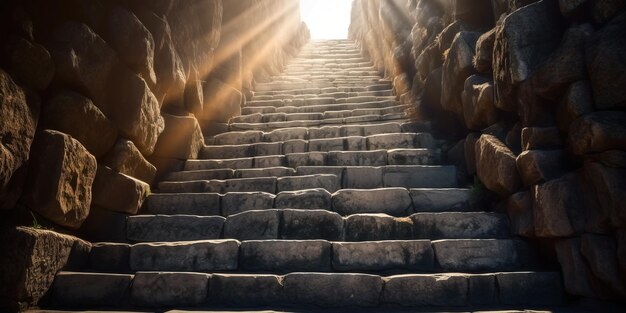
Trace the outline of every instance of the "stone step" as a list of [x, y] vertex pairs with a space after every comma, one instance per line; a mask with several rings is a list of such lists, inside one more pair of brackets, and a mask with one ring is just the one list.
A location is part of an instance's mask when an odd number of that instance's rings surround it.
[[316, 97], [296, 99], [282, 99], [260, 100], [252, 100], [245, 103], [244, 107], [266, 107], [270, 106], [277, 107], [293, 106], [297, 107], [302, 106], [320, 105], [327, 104], [340, 104], [342, 103], [349, 104], [382, 101], [391, 100], [391, 101], [395, 100], [395, 96], [357, 96], [353, 97], [342, 98], [326, 97]]
[[[383, 185], [397, 187], [420, 188], [453, 188], [457, 186], [455, 166], [421, 165], [412, 165], [416, 162], [430, 163], [438, 158], [438, 153], [421, 149], [402, 149], [396, 150], [346, 151], [293, 153], [284, 155], [253, 157], [234, 159], [190, 160], [185, 161], [184, 171], [198, 171], [228, 169], [238, 170], [247, 169], [257, 169], [279, 167], [296, 168], [306, 166], [363, 167], [380, 167], [385, 166], [383, 173]], [[408, 161], [411, 161], [411, 165], [403, 165]], [[413, 175], [421, 175], [414, 178]]]
[[[283, 138], [287, 141], [254, 143], [250, 144], [224, 145], [211, 145], [202, 147], [197, 159], [230, 159], [263, 156], [282, 155], [289, 153], [348, 151], [390, 150], [396, 147], [405, 151], [420, 149], [432, 149], [425, 151], [419, 151], [420, 155], [424, 152], [434, 158], [438, 152], [430, 151], [436, 148], [437, 143], [429, 133], [391, 133], [389, 134], [374, 135], [368, 136], [356, 136], [329, 138], [305, 140], [298, 138]], [[297, 132], [292, 133], [285, 133], [298, 137], [302, 137]], [[419, 164], [431, 165], [434, 163], [414, 163]]]
[[267, 106], [243, 107], [242, 110], [242, 114], [246, 115], [258, 113], [264, 114], [269, 113], [285, 113], [289, 114], [298, 113], [324, 113], [330, 111], [340, 111], [364, 109], [383, 109], [400, 105], [396, 100], [382, 100], [378, 101], [355, 103], [321, 104], [320, 105], [292, 106], [281, 106], [283, 107]]
[[[333, 211], [306, 209], [278, 209], [252, 210], [230, 215], [225, 218], [221, 216], [161, 215], [140, 215], [127, 217], [127, 239], [133, 242], [184, 241], [219, 239], [259, 240], [278, 239], [289, 239], [300, 240], [321, 239], [352, 242], [389, 240], [434, 239], [478, 239], [507, 238], [511, 236], [507, 216], [498, 213], [475, 212], [418, 213], [405, 217], [396, 217], [382, 213], [368, 213], [366, 212], [386, 211], [398, 215], [407, 215], [411, 209], [411, 198], [406, 199], [408, 207], [401, 208], [397, 207], [401, 200], [394, 201], [392, 210], [381, 207], [380, 202], [371, 204], [363, 201], [337, 203], [333, 196]], [[455, 250], [442, 243], [442, 251]], [[457, 250], [464, 250], [463, 246], [459, 246]]]
[[294, 100], [313, 98], [321, 98], [329, 97], [337, 99], [365, 96], [379, 96], [377, 97], [393, 96], [393, 90], [389, 89], [389, 90], [370, 91], [356, 92], [337, 92], [322, 93], [300, 94], [296, 95], [290, 94], [263, 95], [256, 95], [250, 100], [289, 100], [296, 99]]
[[233, 123], [229, 125], [229, 129], [233, 131], [240, 131], [255, 130], [268, 131], [280, 129], [299, 127], [314, 127], [365, 124], [369, 123], [371, 124], [385, 122], [407, 122], [407, 113], [403, 112], [401, 113], [390, 113], [382, 115], [362, 115], [351, 117], [320, 120], [303, 120], [279, 122], [257, 123]]
[[[403, 190], [392, 188], [387, 193], [378, 189], [372, 192], [381, 195], [380, 197], [365, 196], [367, 201], [359, 203], [359, 200], [346, 201], [346, 196], [352, 194], [366, 193], [353, 190], [341, 190], [333, 194], [324, 189], [315, 188], [292, 191], [286, 191], [275, 194], [260, 192], [231, 192], [223, 194], [215, 193], [170, 193], [150, 194], [144, 204], [141, 214], [158, 215], [172, 215], [225, 216], [255, 210], [286, 209], [296, 209], [323, 210], [345, 212], [375, 212], [377, 208], [382, 212], [398, 215], [427, 212], [468, 212], [474, 210], [470, 197], [470, 190], [458, 188], [415, 188]], [[388, 200], [391, 196], [399, 194], [398, 199]]]
[[340, 308], [344, 310], [348, 307], [378, 307], [382, 309], [395, 306], [414, 307], [429, 307], [506, 306], [518, 305], [531, 306], [560, 306], [566, 303], [561, 275], [557, 272], [505, 272], [482, 274], [439, 273], [435, 274], [408, 274], [389, 276], [355, 273], [289, 273], [285, 275], [257, 274], [240, 274], [177, 272], [138, 272], [134, 274], [110, 274], [82, 272], [59, 272], [51, 289], [51, 302], [58, 307], [110, 308], [199, 307], [211, 307], [222, 308], [226, 306], [249, 307], [283, 306], [313, 308]]
[[[297, 271], [308, 272], [366, 272], [370, 273], [437, 272], [464, 272], [471, 273], [501, 271], [526, 270], [536, 267], [536, 256], [529, 251], [529, 246], [525, 241], [513, 239], [435, 240], [396, 240], [353, 242], [345, 242], [319, 239], [315, 240], [268, 239], [260, 240], [207, 240], [122, 244], [100, 243], [90, 252], [88, 269], [98, 267], [98, 262], [106, 261], [115, 265], [108, 268], [109, 272], [166, 271], [212, 272], [219, 271], [234, 273], [259, 272], [279, 274]], [[303, 232], [295, 228], [286, 232]]]
[[254, 95], [297, 95], [320, 94], [339, 92], [364, 92], [371, 91], [392, 90], [392, 85], [389, 81], [385, 81], [374, 84], [368, 84], [364, 86], [342, 86], [338, 87], [334, 86], [330, 87], [314, 87], [308, 86], [301, 88], [296, 88], [285, 90], [255, 90]]
[[[388, 150], [388, 163], [395, 163], [388, 166], [329, 166], [323, 165], [287, 167], [276, 164], [272, 167], [235, 169], [231, 168], [192, 170], [169, 173], [162, 182], [183, 182], [221, 180], [244, 178], [277, 177], [310, 175], [315, 174], [333, 174], [338, 176], [342, 182], [343, 188], [359, 188], [364, 189], [385, 187], [385, 183], [397, 183], [399, 173], [426, 175], [425, 179], [431, 179], [430, 175], [438, 174], [451, 175], [455, 172], [451, 169], [432, 168], [435, 165], [427, 166], [438, 162], [440, 156], [439, 152], [425, 149], [401, 149], [397, 150]], [[454, 184], [452, 176], [445, 176], [448, 181], [442, 180], [436, 180], [437, 185]], [[252, 158], [252, 161], [259, 160], [263, 162], [269, 162], [267, 157]], [[423, 181], [416, 178], [410, 181], [416, 182], [420, 185], [424, 185]], [[309, 154], [313, 157], [319, 156], [314, 152]], [[400, 169], [396, 166], [403, 165], [409, 163]]]
[[262, 92], [266, 91], [273, 92], [278, 92], [283, 91], [288, 94], [297, 94], [298, 90], [314, 90], [315, 88], [319, 88], [320, 92], [325, 91], [327, 92], [332, 90], [339, 91], [349, 91], [353, 92], [379, 90], [384, 87], [383, 91], [389, 88], [393, 82], [380, 78], [375, 81], [364, 81], [352, 83], [344, 83], [341, 85], [329, 82], [321, 82], [313, 83], [309, 82], [287, 83], [278, 83], [274, 82], [268, 83], [260, 83], [255, 88], [256, 92]]
[[[255, 111], [259, 112], [239, 116], [231, 118], [229, 122], [232, 124], [243, 123], [253, 124], [258, 123], [267, 123], [291, 121], [301, 121], [306, 120], [313, 121], [317, 120], [321, 123], [335, 123], [339, 122], [344, 123], [348, 123], [353, 122], [356, 118], [368, 115], [371, 116], [379, 116], [381, 120], [385, 115], [403, 113], [410, 107], [407, 105], [396, 105], [384, 108], [342, 110], [336, 111], [331, 111], [308, 113], [275, 113], [275, 108], [269, 112], [265, 109]], [[345, 119], [343, 120], [336, 120], [338, 119]]]
[[[395, 137], [399, 138], [405, 135], [401, 133], [412, 133], [415, 124], [404, 122], [387, 122], [383, 123], [354, 125], [311, 127], [297, 127], [267, 131], [233, 131], [217, 135], [204, 141], [209, 145], [236, 145], [275, 142], [284, 142], [290, 140], [307, 140], [324, 139], [354, 136], [370, 136], [384, 134], [400, 134]], [[429, 125], [424, 125], [422, 129], [427, 130]], [[419, 137], [428, 137], [429, 135], [424, 134]]]

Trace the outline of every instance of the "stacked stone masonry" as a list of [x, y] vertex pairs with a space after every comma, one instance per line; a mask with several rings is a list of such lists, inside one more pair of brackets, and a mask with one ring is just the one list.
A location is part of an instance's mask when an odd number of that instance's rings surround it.
[[363, 54], [370, 58], [379, 72], [392, 82], [402, 104], [411, 106], [413, 118], [432, 121], [433, 132], [450, 143], [441, 150], [441, 159], [457, 166], [462, 183], [481, 182], [474, 187], [487, 189], [495, 201], [492, 209], [509, 215], [514, 234], [541, 242], [561, 266], [566, 291], [571, 295], [600, 299], [623, 300], [626, 295], [625, 217], [626, 169], [625, 56], [626, 5], [624, 1], [583, 0], [579, 1], [555, 0], [504, 1], [500, 0], [403, 0], [381, 1], [356, 0], [353, 4], [350, 38], [356, 41]]
[[[169, 173], [146, 200], [138, 214], [122, 220], [126, 238], [118, 243], [93, 243], [83, 266], [66, 269], [57, 274], [51, 289], [49, 305], [54, 308], [73, 308], [254, 307], [397, 307], [478, 306], [501, 307], [564, 305], [565, 298], [560, 273], [544, 268], [534, 247], [513, 234], [507, 214], [487, 212], [473, 202], [470, 189], [460, 187], [455, 166], [443, 164], [441, 154], [442, 141], [431, 136], [429, 122], [410, 122], [393, 95], [391, 82], [374, 75], [373, 65], [363, 58], [351, 40], [309, 42], [281, 75], [274, 75], [271, 82], [258, 84], [253, 98], [242, 107], [243, 115], [231, 118], [230, 131], [206, 138], [196, 160], [188, 159], [181, 170]], [[306, 112], [276, 115], [275, 110], [289, 108]]]

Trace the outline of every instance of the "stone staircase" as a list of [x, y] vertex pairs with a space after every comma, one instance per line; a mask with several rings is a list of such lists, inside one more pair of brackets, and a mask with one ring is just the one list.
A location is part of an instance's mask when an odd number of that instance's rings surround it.
[[255, 97], [242, 108], [242, 115], [231, 119], [231, 132], [208, 138], [199, 160], [187, 160], [184, 171], [172, 173], [146, 201], [142, 214], [127, 219], [127, 238], [132, 244], [96, 243], [90, 254], [89, 267], [80, 272], [62, 272], [57, 275], [50, 295], [53, 308], [126, 308], [259, 307], [310, 306], [317, 307], [383, 307], [406, 306], [441, 307], [474, 306], [523, 308], [559, 305], [564, 301], [560, 273], [538, 271], [537, 257], [527, 242], [511, 237], [507, 215], [480, 211], [470, 204], [470, 190], [458, 187], [455, 166], [441, 165], [440, 141], [430, 135], [428, 122], [409, 123], [404, 116], [406, 107], [397, 103], [389, 81], [382, 79], [351, 41], [320, 41], [310, 43], [279, 77], [257, 86]]

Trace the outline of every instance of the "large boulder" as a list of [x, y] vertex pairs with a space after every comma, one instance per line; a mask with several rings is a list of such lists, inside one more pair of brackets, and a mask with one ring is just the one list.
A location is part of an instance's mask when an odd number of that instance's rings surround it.
[[585, 67], [585, 44], [593, 31], [593, 27], [589, 24], [572, 27], [566, 30], [560, 45], [536, 71], [532, 76], [531, 80], [536, 93], [543, 98], [554, 101], [558, 99], [565, 91], [571, 83], [585, 79], [587, 75]]
[[50, 129], [59, 131], [70, 135], [81, 143], [91, 153], [98, 158], [105, 154], [115, 143], [117, 136], [117, 129], [109, 119], [95, 106], [91, 100], [78, 93], [71, 91], [61, 91], [49, 100], [44, 109], [42, 115], [42, 124], [45, 129]]
[[[593, 91], [596, 108], [601, 110], [620, 109], [626, 109], [626, 93], [623, 88], [626, 83], [626, 41], [616, 39], [624, 37], [624, 28], [626, 28], [626, 13], [623, 13], [616, 17], [594, 34], [588, 44], [586, 52], [587, 62], [587, 66]], [[597, 2], [616, 2], [614, 1], [594, 1]], [[625, 4], [626, 1], [620, 1]]]
[[508, 196], [518, 191], [521, 187], [521, 180], [516, 165], [516, 158], [512, 151], [503, 143], [497, 138], [491, 135], [482, 135], [476, 143], [475, 152], [476, 158], [477, 174], [479, 178], [488, 189], [493, 191], [504, 197]]
[[156, 167], [146, 160], [143, 156], [131, 141], [120, 138], [110, 151], [102, 158], [101, 163], [106, 166], [120, 173], [133, 177], [149, 184], [153, 183], [156, 173]]
[[41, 91], [47, 88], [51, 81], [54, 75], [55, 69], [50, 53], [42, 46], [38, 44], [21, 37], [13, 36], [6, 42], [4, 47], [11, 73], [24, 84], [37, 90]]
[[460, 118], [463, 114], [463, 106], [461, 98], [461, 94], [464, 88], [464, 83], [469, 76], [474, 73], [473, 59], [476, 48], [476, 43], [481, 33], [473, 32], [460, 32], [455, 37], [447, 53], [442, 69], [442, 85], [441, 104], [444, 109], [456, 113]]
[[603, 152], [609, 150], [626, 150], [626, 112], [618, 111], [602, 111], [589, 114], [579, 118], [570, 125], [569, 140], [572, 150], [575, 154], [580, 155], [596, 152]]
[[125, 175], [116, 172], [105, 166], [99, 166], [97, 172], [93, 185], [93, 204], [101, 208], [120, 213], [125, 213], [133, 215], [137, 213], [150, 191], [150, 186], [146, 183]]
[[589, 268], [585, 261], [581, 252], [581, 242], [580, 238], [568, 238], [555, 241], [555, 249], [561, 268], [563, 274], [565, 290], [570, 294], [574, 295], [590, 297], [595, 297], [589, 280], [590, 272]]
[[620, 228], [626, 226], [626, 191], [626, 168], [611, 168], [597, 162], [585, 162], [584, 169], [585, 177], [590, 183], [590, 185], [597, 198], [600, 210], [605, 216], [609, 216], [612, 226]]
[[565, 170], [565, 165], [567, 161], [565, 151], [561, 150], [526, 150], [519, 155], [516, 160], [517, 167], [525, 187], [529, 187], [536, 184], [554, 179], [560, 176]]
[[8, 209], [13, 208], [21, 190], [21, 186], [23, 182], [17, 182], [17, 178], [11, 181], [17, 171], [21, 168], [25, 169], [29, 154], [32, 141], [36, 131], [39, 117], [39, 103], [28, 98], [26, 94], [12, 79], [6, 72], [0, 69], [0, 117], [0, 139], [0, 184], [0, 209]]
[[481, 35], [478, 40], [476, 44], [476, 51], [473, 62], [474, 67], [477, 72], [487, 74], [492, 72], [493, 57], [493, 53], [496, 35], [496, 28], [495, 28]]
[[5, 227], [0, 230], [0, 245], [4, 250], [0, 257], [0, 277], [2, 277], [2, 284], [0, 284], [0, 307], [11, 311], [36, 306], [44, 295], [49, 291], [57, 272], [79, 259], [88, 257], [90, 244], [77, 238], [50, 231], [23, 227], [11, 228]]
[[566, 91], [557, 108], [557, 120], [559, 128], [564, 133], [568, 132], [572, 122], [582, 116], [594, 112], [593, 103], [593, 97], [591, 87], [589, 81], [584, 80], [572, 83]]
[[92, 196], [92, 185], [95, 175], [97, 166], [95, 157], [88, 152], [79, 142], [68, 135], [53, 130], [46, 130], [39, 132], [34, 142], [30, 157], [29, 173], [23, 197], [26, 204], [29, 208], [57, 224], [70, 228], [79, 228], [88, 215]]
[[463, 114], [467, 128], [474, 130], [481, 130], [496, 123], [499, 117], [498, 110], [495, 108], [493, 83], [490, 78], [477, 75], [471, 75], [465, 82], [465, 86], [462, 97]]
[[495, 82], [496, 98], [496, 106], [501, 109], [512, 112], [516, 112], [515, 101], [517, 86], [529, 78], [534, 70], [539, 66], [556, 47], [561, 37], [561, 17], [557, 3], [550, 0], [542, 0], [521, 8], [508, 15], [497, 28], [494, 49], [494, 56], [493, 73]]
[[56, 84], [82, 90], [115, 125], [123, 136], [132, 140], [143, 154], [148, 155], [152, 153], [158, 136], [163, 129], [164, 125], [160, 112], [160, 107], [159, 103], [143, 79], [128, 69], [122, 66], [115, 52], [96, 34], [86, 25], [74, 22], [67, 22], [54, 31], [51, 47], [51, 53], [57, 69], [55, 78]]
[[626, 294], [626, 286], [620, 275], [618, 263], [617, 250], [617, 245], [615, 240], [612, 236], [608, 236], [592, 234], [584, 234], [581, 239], [581, 251], [583, 256], [589, 265], [592, 275], [596, 279], [592, 279], [592, 286], [597, 294], [607, 296], [614, 298], [623, 298]]
[[585, 220], [584, 203], [578, 175], [573, 173], [560, 178], [532, 187], [535, 234], [539, 237], [569, 237], [584, 230], [585, 224]]
[[196, 159], [200, 151], [204, 145], [204, 140], [201, 128], [195, 117], [191, 116], [177, 116], [164, 114], [165, 124], [165, 130], [160, 135], [154, 152], [155, 156], [166, 158], [189, 159]]
[[156, 84], [156, 76], [153, 65], [154, 61], [154, 57], [155, 43], [152, 35], [135, 15], [130, 11], [121, 7], [117, 6], [112, 8], [107, 17], [105, 37], [107, 43], [113, 47], [122, 61], [134, 71], [142, 76], [147, 81], [151, 84]]

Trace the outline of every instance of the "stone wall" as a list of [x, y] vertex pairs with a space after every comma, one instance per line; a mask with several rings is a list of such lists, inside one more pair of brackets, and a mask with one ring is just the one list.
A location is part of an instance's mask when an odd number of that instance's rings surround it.
[[0, 2], [0, 186], [0, 219], [4, 227], [39, 225], [91, 239], [124, 239], [124, 230], [115, 227], [115, 222], [136, 213], [161, 173], [182, 167], [183, 160], [196, 158], [206, 136], [225, 131], [229, 117], [237, 115], [257, 82], [280, 70], [308, 39], [308, 29], [300, 22], [299, 0], [248, 0], [244, 1], [196, 0], [175, 1], [171, 0], [8, 0]]
[[394, 81], [394, 87], [402, 102], [414, 104], [413, 118], [433, 121], [442, 137], [450, 140], [448, 161], [457, 165], [464, 173], [461, 178], [470, 185], [476, 176], [475, 191], [485, 186], [494, 199], [492, 210], [508, 211], [514, 231], [517, 235], [538, 241], [556, 256], [564, 274], [566, 290], [572, 295], [596, 298], [624, 299], [626, 292], [626, 91], [626, 43], [623, 39], [626, 28], [626, 2], [621, 0], [523, 0], [355, 0], [353, 7], [350, 37], [355, 39], [381, 72]]

